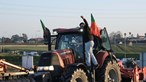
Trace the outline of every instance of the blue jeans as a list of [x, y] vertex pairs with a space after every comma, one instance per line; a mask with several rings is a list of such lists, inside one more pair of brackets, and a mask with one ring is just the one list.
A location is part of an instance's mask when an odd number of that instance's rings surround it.
[[85, 52], [86, 62], [87, 66], [91, 66], [91, 60], [93, 64], [96, 65], [98, 64], [96, 59], [93, 53], [93, 49], [94, 43], [93, 41], [89, 41], [85, 43]]

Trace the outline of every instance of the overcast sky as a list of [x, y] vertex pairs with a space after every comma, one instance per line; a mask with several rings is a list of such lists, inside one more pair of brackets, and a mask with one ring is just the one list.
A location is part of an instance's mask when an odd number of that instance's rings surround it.
[[11, 37], [11, 35], [17, 34], [22, 35], [20, 34], [25, 33], [27, 34], [29, 38], [38, 37], [42, 37], [43, 35], [41, 25], [39, 20], [42, 19], [45, 25], [51, 30], [55, 28], [65, 27], [68, 28], [74, 27], [78, 26], [80, 22], [82, 22], [81, 18], [80, 17], [82, 14], [88, 21], [90, 26], [91, 19], [90, 14], [92, 13], [98, 26], [102, 28], [106, 27], [109, 33], [113, 32], [120, 31], [123, 33], [127, 33], [128, 34], [130, 32], [136, 36], [137, 33], [141, 35], [145, 35], [143, 34], [146, 33], [146, 0], [0, 0], [0, 37]]

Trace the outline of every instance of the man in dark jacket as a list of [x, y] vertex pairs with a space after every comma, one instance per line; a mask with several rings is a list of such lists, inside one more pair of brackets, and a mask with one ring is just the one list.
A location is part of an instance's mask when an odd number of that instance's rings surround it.
[[92, 62], [94, 65], [94, 66], [98, 66], [98, 63], [93, 53], [93, 47], [94, 45], [93, 36], [90, 32], [90, 27], [89, 29], [88, 23], [84, 17], [82, 16], [80, 17], [83, 19], [84, 23], [80, 23], [80, 27], [83, 28], [83, 42], [85, 45], [85, 53], [86, 61], [85, 59], [87, 66], [91, 66], [91, 60]]

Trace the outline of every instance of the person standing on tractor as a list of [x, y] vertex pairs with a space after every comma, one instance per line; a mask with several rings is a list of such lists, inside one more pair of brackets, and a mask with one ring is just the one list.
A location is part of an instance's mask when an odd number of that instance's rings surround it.
[[93, 53], [93, 49], [94, 43], [93, 39], [94, 39], [92, 34], [90, 33], [90, 29], [88, 25], [88, 23], [84, 17], [82, 16], [80, 17], [83, 19], [84, 23], [82, 22], [81, 21], [80, 26], [83, 30], [83, 43], [85, 46], [85, 56], [86, 60], [85, 61], [87, 66], [90, 67], [91, 67], [91, 60], [94, 65], [94, 67], [98, 67], [98, 63]]

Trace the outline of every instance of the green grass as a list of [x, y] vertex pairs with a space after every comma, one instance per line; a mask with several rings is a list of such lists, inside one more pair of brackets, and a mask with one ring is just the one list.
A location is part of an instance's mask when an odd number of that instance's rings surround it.
[[125, 45], [112, 45], [112, 48], [117, 57], [121, 58], [124, 57], [125, 57], [125, 53], [127, 58], [128, 57], [132, 57], [138, 59], [139, 59], [139, 54], [142, 52], [146, 52], [146, 45], [135, 45], [131, 46], [127, 45], [125, 50]]
[[[0, 59], [5, 59], [5, 61], [6, 61], [13, 64], [20, 66], [22, 66], [22, 55], [16, 54], [4, 53], [0, 53]], [[34, 58], [34, 65], [37, 65], [39, 58], [39, 56], [33, 56]]]
[[[18, 53], [16, 52], [30, 51], [35, 51], [42, 52], [47, 51], [47, 45], [0, 45], [0, 52], [2, 49], [2, 47], [4, 51], [7, 51], [4, 53], [0, 53], [0, 59], [5, 59], [6, 61], [11, 63], [17, 65], [21, 66], [22, 62], [22, 53]], [[34, 65], [37, 65], [39, 58], [39, 56], [34, 56]]]
[[[0, 59], [4, 59], [5, 61], [10, 63], [21, 67], [22, 65], [22, 56], [17, 54], [4, 53], [0, 53]], [[11, 67], [7, 66], [7, 72], [17, 72], [19, 71]], [[34, 65], [37, 65], [38, 64], [39, 56], [33, 56], [34, 60], [33, 64], [34, 62]]]
[[7, 50], [14, 51], [12, 50], [23, 51], [47, 51], [47, 45], [0, 45], [0, 48], [4, 48], [2, 49]]
[[[21, 56], [19, 55], [6, 53], [1, 53], [0, 55], [0, 59], [5, 59], [5, 61], [9, 62], [13, 62], [13, 64], [21, 65], [18, 63], [21, 62]], [[18, 61], [15, 61], [16, 60]]]

